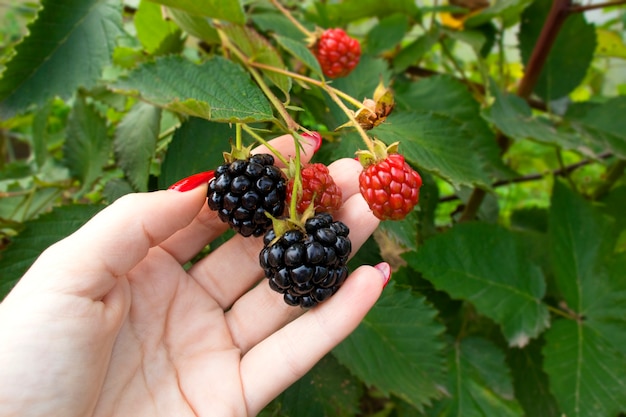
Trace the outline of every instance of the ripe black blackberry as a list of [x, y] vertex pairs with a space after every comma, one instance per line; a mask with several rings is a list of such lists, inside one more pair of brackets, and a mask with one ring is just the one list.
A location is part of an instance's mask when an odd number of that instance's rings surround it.
[[245, 159], [236, 159], [231, 162], [224, 163], [215, 170], [215, 178], [209, 184], [208, 195], [208, 206], [218, 213], [218, 217], [243, 236], [262, 236], [272, 225], [272, 220], [265, 215], [265, 211], [275, 217], [279, 216], [284, 212], [286, 193], [286, 181], [280, 169], [275, 166], [273, 156], [269, 154], [257, 154]]
[[348, 237], [349, 229], [345, 224], [339, 221], [334, 221], [329, 213], [320, 213], [306, 220], [304, 227], [307, 232], [297, 229], [288, 230], [277, 239], [275, 229], [268, 230], [264, 237], [264, 247], [259, 255], [261, 265], [272, 289], [284, 295], [284, 299], [287, 304], [307, 308], [312, 307], [327, 299], [336, 292], [348, 276], [347, 261], [351, 251], [351, 242]]

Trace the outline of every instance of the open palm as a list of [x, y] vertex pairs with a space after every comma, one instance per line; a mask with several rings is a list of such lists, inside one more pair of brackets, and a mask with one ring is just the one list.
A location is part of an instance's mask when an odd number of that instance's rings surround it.
[[[207, 244], [224, 232], [225, 227], [205, 205], [206, 185], [187, 192], [164, 191], [126, 196], [100, 213], [76, 233], [47, 249], [0, 306], [0, 363], [0, 415], [131, 416], [236, 416], [253, 415], [303, 374], [355, 328], [380, 295], [383, 280], [378, 270], [364, 266], [354, 272], [334, 297], [308, 312], [285, 305], [281, 296], [270, 290], [257, 263], [262, 240], [235, 236], [188, 269], [183, 267]], [[329, 168], [344, 194], [344, 205], [337, 217], [351, 228], [350, 238], [356, 251], [378, 224], [357, 191], [358, 162], [344, 158]], [[291, 137], [276, 138], [272, 145], [289, 155]], [[305, 147], [304, 160], [312, 152]]]

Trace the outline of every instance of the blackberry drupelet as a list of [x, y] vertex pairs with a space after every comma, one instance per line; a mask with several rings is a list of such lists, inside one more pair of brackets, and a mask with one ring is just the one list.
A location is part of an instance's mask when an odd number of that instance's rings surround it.
[[282, 215], [285, 207], [286, 189], [286, 181], [280, 169], [275, 166], [273, 156], [269, 154], [257, 154], [243, 160], [237, 159], [231, 162], [224, 163], [215, 170], [215, 178], [209, 184], [208, 195], [208, 205], [212, 210], [217, 211], [218, 217], [243, 236], [262, 236], [272, 225], [272, 220], [264, 214], [266, 212], [275, 217]]
[[349, 229], [343, 222], [335, 221], [329, 213], [320, 213], [306, 221], [304, 227], [307, 232], [297, 229], [289, 230], [277, 238], [274, 229], [267, 231], [264, 237], [264, 246], [259, 256], [261, 265], [272, 289], [284, 295], [285, 302], [290, 305], [310, 308], [327, 299], [336, 292], [348, 276], [348, 269], [346, 264], [352, 248], [350, 239], [348, 237]]

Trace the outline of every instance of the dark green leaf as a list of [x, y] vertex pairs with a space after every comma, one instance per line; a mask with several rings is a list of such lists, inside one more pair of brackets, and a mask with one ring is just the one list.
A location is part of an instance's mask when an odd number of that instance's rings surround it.
[[499, 226], [480, 223], [458, 225], [446, 233], [427, 240], [415, 256], [406, 257], [410, 265], [419, 271], [439, 289], [447, 292], [451, 297], [467, 300], [473, 303], [479, 312], [489, 317], [499, 324], [510, 346], [525, 346], [531, 338], [537, 337], [549, 324], [549, 317], [546, 305], [542, 301], [545, 291], [545, 284], [542, 271], [528, 259], [520, 240], [515, 234]]
[[401, 290], [390, 284], [385, 290], [381, 297], [356, 330], [333, 351], [338, 360], [365, 383], [374, 386], [387, 395], [391, 393], [403, 399], [419, 409], [442, 394], [440, 388], [443, 378], [443, 359], [441, 355], [442, 344], [439, 337], [444, 328], [434, 320], [437, 311], [426, 304], [424, 299], [413, 294], [407, 290]]
[[329, 21], [329, 26], [342, 26], [349, 22], [368, 17], [374, 17], [383, 18], [391, 14], [400, 13], [414, 18], [419, 15], [419, 10], [414, 0], [395, 0], [392, 2], [386, 2], [378, 0], [345, 0], [343, 1], [324, 4], [324, 15]]
[[154, 155], [160, 126], [161, 114], [161, 109], [146, 103], [138, 102], [125, 116], [116, 129], [114, 145], [119, 164], [136, 191], [147, 191], [150, 168]]
[[54, 96], [69, 98], [78, 86], [91, 87], [100, 78], [103, 67], [110, 63], [117, 36], [121, 35], [121, 6], [118, 0], [44, 0], [37, 18], [28, 28], [30, 33], [16, 48], [16, 55], [9, 61], [0, 81], [0, 117], [10, 117], [25, 110], [31, 105], [40, 105]]
[[[264, 12], [262, 13], [256, 13], [251, 16], [251, 18], [255, 24], [262, 31], [271, 33], [295, 40], [304, 41], [306, 36], [287, 18], [283, 14], [279, 13]], [[315, 30], [314, 26], [304, 21], [300, 21], [301, 24], [311, 31]]]
[[492, 3], [489, 7], [481, 11], [477, 14], [468, 18], [464, 23], [465, 28], [473, 28], [493, 20], [495, 18], [500, 18], [504, 24], [504, 27], [508, 27], [520, 21], [522, 11], [533, 1], [531, 0], [501, 0]]
[[198, 38], [209, 44], [216, 44], [220, 42], [219, 35], [214, 27], [210, 24], [209, 20], [205, 17], [190, 14], [179, 9], [173, 8], [168, 8], [168, 13], [177, 25], [187, 33]]
[[[596, 35], [594, 25], [587, 23], [582, 13], [569, 14], [559, 30], [557, 37], [550, 51], [545, 64], [542, 69], [534, 91], [545, 100], [554, 100], [565, 96], [575, 89], [583, 80], [591, 63], [596, 46]], [[553, 1], [549, 0], [536, 0], [523, 12], [519, 35], [519, 42], [523, 62], [527, 64], [538, 41], [539, 36]]]
[[560, 417], [562, 416], [555, 399], [550, 391], [548, 377], [543, 369], [543, 358], [541, 352], [542, 345], [537, 341], [533, 341], [523, 349], [509, 349], [509, 356], [507, 361], [512, 371], [514, 388], [516, 397], [523, 408], [526, 416], [541, 417]]
[[281, 416], [288, 416], [309, 417], [330, 416], [337, 417], [350, 417], [356, 415], [359, 410], [359, 400], [362, 389], [360, 382], [353, 377], [346, 368], [340, 365], [332, 355], [327, 355], [308, 373], [285, 391], [278, 399], [281, 403]]
[[144, 100], [161, 107], [188, 115], [224, 122], [246, 122], [272, 120], [273, 116], [269, 103], [259, 88], [255, 85], [240, 66], [223, 58], [215, 57], [199, 65], [193, 63], [178, 56], [167, 56], [150, 63], [144, 64], [112, 84], [114, 88], [139, 96]]
[[177, 129], [170, 144], [161, 169], [161, 174], [159, 178], [159, 188], [166, 188], [177, 181], [188, 176], [196, 173], [214, 169], [224, 162], [223, 152], [230, 150], [230, 141], [235, 135], [235, 128], [227, 124], [211, 122], [198, 118], [190, 118]]
[[8, 248], [0, 253], [0, 300], [4, 297], [43, 251], [49, 246], [74, 232], [103, 207], [98, 205], [68, 205], [55, 209], [51, 212], [45, 214], [36, 219], [24, 223], [24, 229], [12, 241]]
[[399, 51], [397, 55], [393, 59], [393, 70], [399, 73], [402, 72], [412, 65], [417, 65], [425, 54], [431, 50], [433, 46], [437, 44], [440, 34], [438, 30], [433, 29], [417, 38], [417, 39]]
[[463, 184], [470, 185], [477, 184], [486, 187], [490, 187], [490, 178], [483, 165], [482, 156], [476, 152], [468, 152], [467, 149], [472, 147], [472, 135], [462, 122], [445, 115], [427, 112], [407, 111], [394, 113], [388, 118], [387, 122], [372, 130], [373, 134], [388, 144], [395, 142], [400, 142], [400, 151], [411, 164], [419, 168], [427, 170], [443, 178], [458, 187]]
[[176, 8], [191, 14], [242, 24], [246, 21], [242, 6], [239, 0], [149, 0], [169, 7]]
[[449, 370], [448, 375], [448, 386], [449, 396], [435, 405], [429, 412], [429, 416], [452, 416], [489, 417], [493, 416], [504, 417], [521, 417], [523, 413], [519, 405], [515, 399], [510, 374], [506, 366], [503, 353], [488, 340], [477, 338], [469, 338], [459, 342], [454, 343], [448, 357]]
[[67, 127], [67, 139], [63, 146], [64, 160], [72, 175], [80, 180], [84, 191], [102, 175], [103, 169], [109, 158], [112, 143], [109, 139], [107, 133], [107, 121], [93, 106], [87, 103], [84, 96], [78, 95], [75, 100], [74, 105], [70, 114]]
[[369, 54], [374, 56], [393, 48], [401, 42], [409, 28], [409, 17], [404, 14], [395, 14], [383, 18], [367, 33], [364, 44], [364, 48]]

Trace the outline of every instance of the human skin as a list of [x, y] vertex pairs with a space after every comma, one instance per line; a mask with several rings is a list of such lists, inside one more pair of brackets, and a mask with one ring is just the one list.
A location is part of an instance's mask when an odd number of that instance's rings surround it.
[[[316, 362], [353, 331], [376, 301], [389, 277], [388, 265], [362, 266], [355, 270], [331, 299], [308, 311], [286, 305], [281, 296], [270, 289], [257, 262], [262, 239], [235, 236], [188, 269], [183, 268], [203, 247], [222, 234], [227, 228], [206, 205], [206, 183], [184, 192], [170, 190], [126, 195], [102, 211], [78, 231], [44, 251], [0, 305], [0, 416], [254, 416], [270, 401], [309, 370]], [[354, 253], [379, 224], [358, 192], [359, 162], [344, 158], [330, 165], [330, 171], [343, 192], [344, 205], [335, 217], [348, 225]], [[286, 156], [293, 153], [293, 140], [289, 135], [274, 139], [271, 144]], [[301, 160], [306, 161], [312, 156], [315, 144], [305, 142]], [[267, 151], [261, 146], [255, 152]]]

